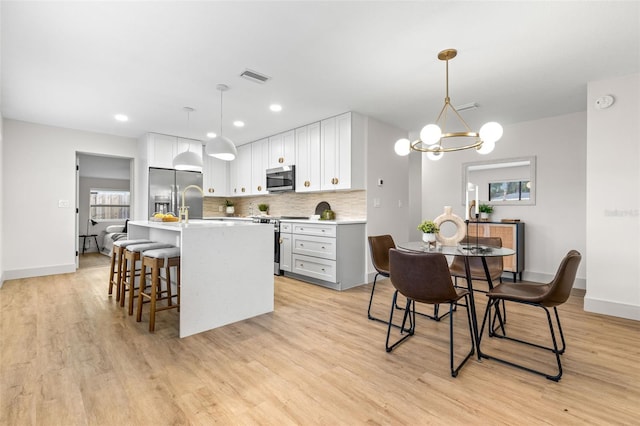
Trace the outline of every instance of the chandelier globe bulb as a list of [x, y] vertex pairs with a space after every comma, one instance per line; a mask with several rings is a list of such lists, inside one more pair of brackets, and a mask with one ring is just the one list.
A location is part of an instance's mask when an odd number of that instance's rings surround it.
[[435, 124], [429, 124], [424, 126], [420, 133], [420, 139], [427, 145], [433, 145], [439, 142], [442, 136], [442, 132], [439, 126]]
[[397, 140], [394, 146], [395, 153], [400, 156], [405, 156], [409, 155], [411, 150], [410, 141], [405, 138], [404, 138]]

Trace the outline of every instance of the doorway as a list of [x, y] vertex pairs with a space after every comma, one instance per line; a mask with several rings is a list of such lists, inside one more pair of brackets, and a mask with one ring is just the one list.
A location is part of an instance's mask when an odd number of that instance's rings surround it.
[[123, 230], [127, 219], [131, 216], [133, 209], [133, 182], [131, 178], [133, 174], [133, 159], [129, 158], [108, 156], [89, 153], [76, 152], [76, 268], [108, 266], [111, 245], [106, 240], [111, 231]]

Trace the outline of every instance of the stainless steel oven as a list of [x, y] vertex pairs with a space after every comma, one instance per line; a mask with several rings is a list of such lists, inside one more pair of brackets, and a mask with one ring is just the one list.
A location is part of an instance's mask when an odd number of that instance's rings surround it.
[[274, 275], [282, 275], [282, 272], [280, 268], [280, 242], [279, 244], [280, 236], [280, 221], [275, 218], [264, 218], [256, 217], [251, 220], [255, 223], [265, 223], [272, 224], [274, 228]]

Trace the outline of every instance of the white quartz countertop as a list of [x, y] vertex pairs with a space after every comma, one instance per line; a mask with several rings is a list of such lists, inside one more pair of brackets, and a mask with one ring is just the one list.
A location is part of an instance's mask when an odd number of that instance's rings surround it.
[[250, 221], [225, 221], [215, 220], [191, 219], [188, 223], [180, 222], [166, 222], [144, 221], [130, 221], [129, 224], [148, 227], [151, 228], [178, 231], [190, 229], [207, 228], [218, 228], [236, 226], [259, 226], [265, 224], [253, 223]]
[[[366, 219], [323, 220], [299, 219], [288, 219], [278, 218], [280, 222], [297, 223], [308, 223], [331, 224], [339, 225], [344, 224], [359, 224], [366, 223]], [[220, 222], [229, 221], [249, 222], [254, 219], [250, 217], [206, 217], [202, 220], [215, 222], [216, 221]]]

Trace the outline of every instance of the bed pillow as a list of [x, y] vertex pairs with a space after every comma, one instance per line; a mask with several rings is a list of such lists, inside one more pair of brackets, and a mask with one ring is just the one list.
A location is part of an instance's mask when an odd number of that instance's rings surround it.
[[107, 232], [105, 233], [118, 233], [123, 232], [123, 225], [113, 225], [106, 227], [105, 231]]

